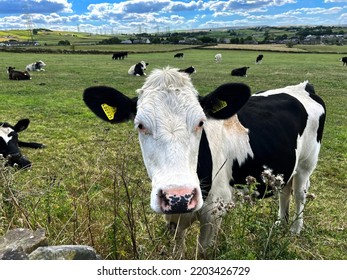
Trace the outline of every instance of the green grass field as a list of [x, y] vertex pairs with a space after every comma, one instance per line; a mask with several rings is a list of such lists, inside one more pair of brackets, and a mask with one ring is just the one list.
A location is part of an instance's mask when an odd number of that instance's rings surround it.
[[[149, 204], [150, 183], [144, 168], [135, 130], [132, 123], [110, 125], [98, 119], [87, 109], [82, 100], [83, 90], [89, 86], [100, 85], [112, 86], [131, 96], [135, 96], [135, 90], [141, 87], [145, 77], [132, 77], [127, 74], [128, 67], [142, 59], [149, 63], [147, 74], [153, 69], [168, 66], [183, 68], [193, 65], [198, 71], [192, 75], [193, 83], [202, 96], [206, 94], [225, 82], [243, 82], [248, 84], [253, 92], [295, 84], [308, 80], [313, 84], [317, 93], [325, 100], [327, 107], [327, 120], [319, 163], [312, 179], [310, 192], [316, 194], [316, 199], [308, 203], [305, 214], [305, 229], [299, 237], [290, 235], [282, 230], [273, 230], [272, 226], [276, 216], [277, 201], [273, 199], [259, 202], [255, 205], [239, 205], [226, 217], [213, 255], [219, 259], [347, 259], [347, 180], [346, 176], [347, 146], [346, 110], [347, 106], [347, 69], [338, 60], [339, 54], [282, 53], [263, 52], [265, 61], [260, 65], [253, 64], [258, 51], [222, 50], [223, 60], [220, 65], [213, 62], [215, 50], [184, 50], [185, 58], [181, 60], [173, 59], [174, 52], [138, 54], [131, 54], [122, 61], [113, 61], [110, 55], [99, 55], [11, 53], [0, 52], [0, 92], [1, 96], [0, 119], [14, 124], [19, 118], [30, 118], [32, 124], [21, 135], [21, 140], [42, 142], [48, 146], [41, 150], [22, 149], [23, 153], [34, 163], [30, 171], [18, 171], [2, 168], [0, 183], [0, 236], [13, 227], [45, 228], [51, 244], [85, 244], [93, 246], [105, 259], [172, 259], [172, 236], [166, 230], [162, 216], [152, 213]], [[47, 63], [46, 72], [34, 72], [30, 81], [9, 81], [6, 68], [11, 65], [24, 70], [26, 65], [39, 59]], [[193, 227], [188, 236], [187, 258], [194, 258], [198, 227]], [[248, 78], [230, 77], [230, 69], [249, 65]], [[152, 50], [149, 44], [148, 51]]]

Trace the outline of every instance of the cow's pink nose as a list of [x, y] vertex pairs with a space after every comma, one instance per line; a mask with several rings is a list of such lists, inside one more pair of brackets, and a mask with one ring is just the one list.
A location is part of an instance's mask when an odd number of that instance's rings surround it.
[[197, 208], [198, 204], [198, 197], [196, 189], [186, 188], [180, 188], [178, 189], [162, 190], [159, 192], [160, 206], [163, 213], [170, 214], [175, 214], [191, 212]]

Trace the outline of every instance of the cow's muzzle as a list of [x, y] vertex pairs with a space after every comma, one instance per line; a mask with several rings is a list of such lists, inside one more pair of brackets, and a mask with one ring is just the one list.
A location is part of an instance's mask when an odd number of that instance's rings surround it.
[[163, 190], [159, 191], [159, 196], [160, 208], [163, 213], [168, 214], [181, 214], [191, 212], [197, 210], [198, 204], [198, 193], [196, 189], [186, 188], [182, 188], [178, 189]]
[[29, 168], [31, 167], [31, 163], [26, 157], [19, 153], [15, 153], [17, 154], [9, 154], [6, 158], [7, 160], [6, 165], [13, 166], [11, 167], [16, 167], [16, 166], [21, 169], [25, 168]]

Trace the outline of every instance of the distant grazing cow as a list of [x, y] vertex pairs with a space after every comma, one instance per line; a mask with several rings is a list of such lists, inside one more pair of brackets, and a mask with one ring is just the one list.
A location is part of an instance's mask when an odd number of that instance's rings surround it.
[[243, 76], [247, 77], [247, 70], [250, 68], [248, 67], [240, 67], [242, 68], [237, 68], [232, 70], [231, 73], [232, 76], [238, 76], [245, 77]]
[[7, 71], [7, 72], [9, 75], [9, 79], [12, 80], [30, 80], [31, 78], [30, 74], [26, 71], [22, 72], [22, 71], [15, 70], [15, 67], [9, 67]]
[[184, 53], [176, 53], [174, 56], [174, 58], [183, 58], [184, 57]]
[[128, 71], [128, 74], [131, 75], [142, 76], [147, 74], [144, 72], [149, 64], [143, 61], [140, 62], [131, 66]]
[[112, 59], [115, 60], [123, 60], [125, 56], [126, 57], [128, 56], [128, 52], [125, 52], [121, 51], [123, 52], [118, 52], [113, 54]]
[[338, 60], [342, 62], [343, 62], [343, 66], [347, 65], [347, 57], [343, 57]]
[[220, 63], [222, 60], [222, 54], [219, 53], [215, 55], [215, 59], [214, 59], [216, 63]]
[[261, 64], [263, 59], [263, 55], [261, 54], [257, 56], [256, 60], [256, 64]]
[[22, 119], [17, 122], [17, 124], [13, 126], [6, 122], [0, 122], [0, 155], [7, 160], [6, 165], [13, 166], [17, 165], [20, 168], [27, 168], [31, 166], [31, 162], [27, 158], [21, 154], [19, 147], [24, 147], [35, 148], [35, 149], [44, 147], [44, 145], [39, 143], [33, 142], [25, 142], [18, 140], [18, 133], [26, 129], [30, 123], [29, 119]]
[[41, 60], [38, 61], [30, 64], [29, 63], [26, 67], [26, 71], [44, 71], [46, 70], [42, 68], [46, 66], [46, 64]]
[[196, 73], [196, 71], [194, 67], [192, 66], [189, 67], [185, 69], [181, 69], [178, 71], [183, 72], [184, 72], [190, 75], [193, 73]]
[[200, 235], [198, 243], [200, 253], [204, 254], [206, 248], [212, 244], [221, 221], [221, 217], [234, 203], [233, 185], [244, 184], [249, 175], [255, 178], [260, 184], [256, 186], [259, 198], [272, 194], [273, 189], [262, 180], [262, 173], [268, 169], [282, 178], [279, 195], [279, 219], [285, 223], [289, 221], [289, 205], [291, 193], [294, 193], [295, 209], [291, 231], [299, 234], [303, 226], [303, 212], [307, 193], [310, 183], [309, 179], [317, 164], [325, 118], [325, 104], [315, 93], [313, 86], [306, 81], [297, 85], [262, 92], [251, 96], [249, 87], [241, 83], [222, 84], [211, 93], [200, 95], [194, 87], [189, 76], [168, 67], [164, 69], [156, 69], [148, 76], [142, 88], [138, 89], [136, 98], [130, 98], [113, 88], [101, 86], [87, 88], [84, 92], [84, 102], [100, 118], [111, 123], [119, 123], [133, 119], [137, 129], [144, 162], [148, 175], [152, 182], [151, 207], [155, 212], [166, 214], [166, 219], [169, 224], [176, 227], [177, 248], [183, 249], [185, 230], [196, 220], [200, 220]]

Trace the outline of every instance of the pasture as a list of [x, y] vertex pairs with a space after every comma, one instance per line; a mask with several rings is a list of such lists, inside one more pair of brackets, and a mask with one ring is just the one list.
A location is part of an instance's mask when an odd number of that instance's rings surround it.
[[[20, 135], [22, 140], [42, 142], [48, 146], [40, 151], [22, 148], [22, 152], [34, 163], [30, 171], [21, 171], [1, 167], [0, 188], [0, 235], [14, 227], [45, 228], [51, 244], [81, 244], [92, 245], [105, 259], [172, 259], [172, 235], [166, 230], [163, 217], [152, 212], [149, 206], [150, 183], [144, 168], [135, 130], [131, 122], [112, 126], [96, 118], [82, 102], [82, 93], [85, 88], [97, 85], [111, 86], [130, 96], [135, 96], [135, 90], [140, 88], [145, 78], [129, 76], [127, 72], [131, 65], [143, 60], [149, 63], [147, 73], [154, 68], [169, 66], [184, 68], [193, 65], [198, 72], [191, 76], [193, 83], [202, 96], [226, 82], [243, 82], [249, 85], [253, 92], [295, 84], [308, 80], [314, 85], [316, 92], [325, 100], [327, 108], [327, 119], [318, 166], [312, 177], [310, 193], [315, 194], [315, 199], [307, 203], [305, 214], [305, 228], [300, 236], [292, 236], [284, 229], [274, 227], [277, 213], [277, 199], [269, 199], [252, 203], [239, 204], [229, 212], [223, 223], [216, 246], [212, 250], [216, 259], [347, 259], [347, 179], [346, 175], [347, 159], [347, 104], [347, 70], [338, 59], [342, 55], [336, 54], [285, 53], [263, 51], [264, 59], [261, 65], [254, 64], [258, 51], [220, 50], [224, 60], [218, 64], [213, 62], [215, 50], [184, 50], [184, 59], [173, 59], [176, 52], [152, 53], [150, 44], [143, 49], [149, 53], [133, 54], [121, 61], [113, 61], [110, 55], [0, 53], [0, 95], [0, 120], [14, 123], [21, 118], [30, 118], [30, 127]], [[9, 81], [6, 69], [12, 65], [23, 71], [26, 65], [40, 59], [47, 64], [45, 72], [32, 72], [32, 81]], [[188, 258], [195, 259], [197, 232], [193, 229], [187, 238]], [[230, 70], [249, 65], [248, 77], [231, 77]]]

